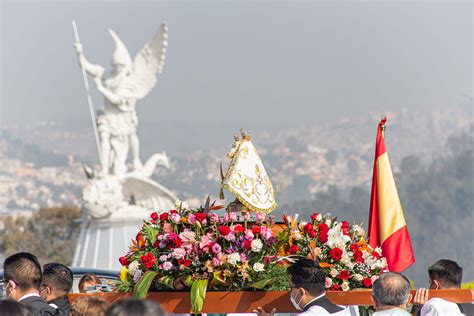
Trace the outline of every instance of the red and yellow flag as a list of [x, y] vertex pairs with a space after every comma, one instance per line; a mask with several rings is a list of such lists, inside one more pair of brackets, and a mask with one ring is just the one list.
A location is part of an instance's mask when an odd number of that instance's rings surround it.
[[369, 244], [374, 247], [381, 246], [383, 255], [387, 260], [389, 271], [401, 272], [414, 263], [415, 259], [405, 219], [394, 179], [391, 169], [384, 141], [384, 133], [386, 117], [383, 117], [378, 126], [377, 132], [371, 196], [370, 207], [368, 235], [369, 239]]

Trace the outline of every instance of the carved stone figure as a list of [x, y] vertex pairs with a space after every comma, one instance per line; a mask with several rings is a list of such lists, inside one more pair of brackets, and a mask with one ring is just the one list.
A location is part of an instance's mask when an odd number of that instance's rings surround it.
[[116, 48], [112, 58], [112, 68], [108, 73], [103, 66], [90, 63], [85, 57], [81, 42], [74, 43], [81, 67], [94, 78], [98, 90], [104, 97], [104, 105], [102, 110], [98, 112], [96, 123], [100, 138], [99, 155], [101, 162], [103, 174], [123, 174], [127, 172], [127, 158], [130, 150], [132, 158], [133, 170], [138, 170], [143, 167], [139, 155], [139, 140], [136, 131], [138, 120], [135, 108], [137, 101], [145, 97], [155, 85], [157, 81], [156, 75], [162, 72], [163, 67], [166, 56], [167, 38], [167, 25], [163, 23], [159, 30], [151, 40], [140, 51], [133, 60], [127, 48], [114, 31], [108, 30], [115, 43]]

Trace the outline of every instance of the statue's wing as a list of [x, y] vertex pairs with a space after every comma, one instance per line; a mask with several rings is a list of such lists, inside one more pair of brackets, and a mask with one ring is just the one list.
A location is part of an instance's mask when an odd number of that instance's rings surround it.
[[134, 176], [128, 176], [123, 179], [122, 186], [122, 191], [125, 198], [129, 203], [138, 205], [151, 210], [167, 210], [174, 209], [175, 205], [176, 197], [172, 192], [160, 184], [150, 179]]
[[129, 78], [133, 83], [135, 87], [135, 93], [138, 98], [142, 98], [147, 95], [155, 85], [157, 81], [156, 75], [162, 72], [166, 56], [168, 29], [167, 25], [163, 23], [152, 39], [144, 46], [136, 56], [133, 62], [133, 71]]

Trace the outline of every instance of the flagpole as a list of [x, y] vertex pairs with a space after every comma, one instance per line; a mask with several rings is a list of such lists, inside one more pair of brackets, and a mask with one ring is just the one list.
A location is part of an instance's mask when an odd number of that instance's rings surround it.
[[[88, 104], [90, 114], [92, 122], [93, 129], [99, 162], [103, 170], [105, 170], [102, 159], [100, 147], [100, 143], [96, 120], [94, 110], [92, 98], [90, 93], [90, 89], [87, 75], [85, 70], [81, 63], [80, 64], [81, 70], [85, 87]], [[77, 29], [75, 21], [73, 19], [72, 23], [74, 35], [76, 43], [80, 43], [79, 35]]]

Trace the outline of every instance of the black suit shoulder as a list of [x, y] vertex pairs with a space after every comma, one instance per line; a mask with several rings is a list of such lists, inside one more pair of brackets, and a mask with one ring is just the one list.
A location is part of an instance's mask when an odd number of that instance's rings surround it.
[[57, 315], [57, 309], [56, 309], [49, 305], [40, 297], [36, 296], [32, 296], [25, 299], [20, 302], [22, 304], [28, 307], [32, 310], [34, 316], [46, 316]]

